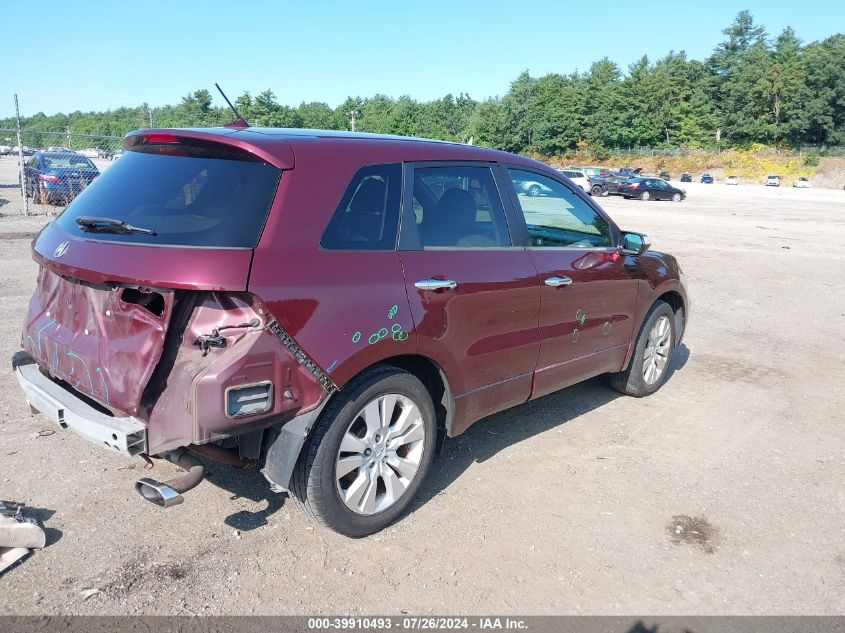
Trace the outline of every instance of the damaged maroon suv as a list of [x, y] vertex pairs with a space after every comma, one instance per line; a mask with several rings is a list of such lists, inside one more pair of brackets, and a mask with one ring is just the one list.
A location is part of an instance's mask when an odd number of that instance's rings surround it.
[[[632, 396], [650, 395], [665, 382], [688, 315], [685, 280], [674, 257], [649, 251], [646, 236], [620, 230], [598, 205], [555, 170], [527, 158], [478, 147], [406, 138], [310, 131], [249, 128], [243, 129], [138, 131], [126, 136], [126, 153], [41, 232], [32, 245], [39, 276], [13, 366], [29, 405], [61, 426], [115, 453], [165, 458], [187, 472], [166, 484], [146, 477], [135, 484], [141, 498], [163, 507], [175, 506], [203, 477], [202, 457], [242, 467], [259, 467], [274, 491], [287, 491], [320, 523], [346, 535], [361, 536], [380, 530], [403, 513], [421, 484], [443, 439], [459, 435], [481, 418], [603, 373], [612, 387]], [[539, 184], [540, 195], [525, 195], [526, 182]]]

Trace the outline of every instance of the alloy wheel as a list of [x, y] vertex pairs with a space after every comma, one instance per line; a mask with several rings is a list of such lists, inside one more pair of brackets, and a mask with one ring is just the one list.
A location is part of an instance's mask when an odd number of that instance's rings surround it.
[[660, 379], [665, 369], [669, 355], [671, 343], [671, 325], [668, 317], [664, 315], [655, 322], [649, 333], [643, 358], [643, 378], [647, 384], [653, 385]]
[[425, 427], [419, 407], [409, 397], [392, 393], [380, 396], [367, 403], [355, 417], [343, 436], [336, 459], [335, 474], [338, 494], [345, 505], [356, 514], [371, 515], [385, 510], [395, 504], [408, 488], [416, 476], [422, 460], [425, 438]]

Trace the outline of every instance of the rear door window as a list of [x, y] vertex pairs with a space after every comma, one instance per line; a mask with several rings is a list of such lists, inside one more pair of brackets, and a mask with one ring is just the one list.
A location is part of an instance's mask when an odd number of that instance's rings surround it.
[[[280, 177], [280, 170], [244, 152], [218, 148], [145, 146], [143, 150], [127, 151], [120, 160], [109, 167], [69, 205], [57, 220], [58, 225], [68, 233], [101, 240], [158, 245], [172, 245], [206, 247], [254, 248], [260, 238]], [[149, 230], [155, 234], [123, 231], [118, 227], [107, 227], [110, 220]], [[102, 219], [94, 230], [85, 231], [76, 221], [82, 217]]]
[[440, 167], [419, 167], [414, 170], [412, 200], [414, 218], [420, 245], [424, 248], [461, 248], [504, 247], [510, 245], [510, 239], [499, 192], [490, 167], [456, 165]]
[[335, 250], [395, 250], [400, 205], [402, 169], [400, 163], [369, 166], [361, 169], [354, 175], [327, 227], [321, 240], [321, 246], [326, 249]]

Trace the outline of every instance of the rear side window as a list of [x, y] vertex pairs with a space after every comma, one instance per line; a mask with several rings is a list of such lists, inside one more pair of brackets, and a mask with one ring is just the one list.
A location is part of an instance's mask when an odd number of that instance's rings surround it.
[[[152, 147], [143, 151], [127, 151], [121, 159], [109, 167], [69, 205], [57, 220], [58, 226], [71, 234], [118, 242], [205, 247], [255, 248], [262, 231], [280, 178], [280, 171], [275, 167], [241, 154], [178, 147], [165, 149], [160, 154]], [[153, 235], [123, 230], [112, 224], [111, 220], [154, 232]], [[84, 217], [98, 219], [97, 226], [84, 231], [75, 220]]]
[[469, 248], [510, 246], [510, 241], [500, 197], [490, 168], [471, 166], [450, 166], [446, 167], [427, 167], [415, 169], [413, 188], [413, 208], [420, 244], [423, 248], [434, 247]]
[[347, 188], [321, 239], [321, 246], [326, 249], [339, 250], [395, 250], [400, 203], [402, 170], [399, 163], [364, 167], [355, 174]]

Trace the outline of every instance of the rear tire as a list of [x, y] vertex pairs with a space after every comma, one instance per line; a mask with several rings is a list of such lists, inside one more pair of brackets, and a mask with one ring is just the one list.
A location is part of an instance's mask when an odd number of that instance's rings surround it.
[[[433, 458], [437, 432], [434, 407], [427, 389], [415, 376], [391, 366], [377, 366], [352, 380], [329, 402], [306, 441], [294, 470], [290, 489], [297, 504], [310, 516], [324, 526], [348, 537], [362, 537], [382, 530], [403, 514], [424, 480]], [[404, 443], [400, 441], [409, 437], [412, 430], [414, 439]], [[404, 420], [410, 420], [407, 427], [401, 426]], [[338, 477], [340, 469], [347, 472]], [[378, 419], [373, 427], [373, 416]]]
[[528, 193], [529, 197], [538, 197], [540, 194], [540, 187], [537, 185], [533, 185], [529, 188]]
[[592, 196], [597, 197], [603, 195], [603, 191], [601, 187], [597, 185], [596, 185], [591, 188], [591, 192], [590, 192]]
[[669, 372], [676, 339], [675, 324], [675, 315], [670, 305], [659, 299], [653, 305], [646, 316], [639, 331], [632, 356], [627, 369], [621, 372], [608, 374], [609, 386], [622, 393], [635, 397], [642, 397], [656, 392], [665, 382]]

